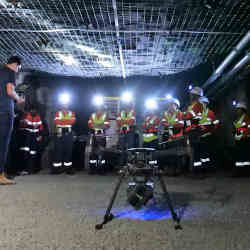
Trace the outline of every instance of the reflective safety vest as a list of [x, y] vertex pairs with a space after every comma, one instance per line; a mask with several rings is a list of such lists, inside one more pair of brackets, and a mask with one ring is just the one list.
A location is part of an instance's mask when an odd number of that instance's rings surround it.
[[158, 134], [157, 134], [159, 126], [160, 125], [156, 125], [155, 122], [158, 118], [157, 116], [152, 116], [154, 117], [148, 116], [145, 120], [145, 126], [144, 130], [143, 137], [144, 142], [150, 142], [154, 140], [158, 139]]
[[149, 128], [147, 127], [152, 127], [156, 129], [158, 129], [159, 126], [155, 124], [155, 121], [159, 118], [156, 116], [152, 116], [154, 117], [149, 116], [147, 118], [146, 116], [145, 123], [144, 121], [145, 125], [146, 128], [145, 129]]
[[99, 117], [97, 117], [96, 113], [93, 113], [92, 115], [92, 119], [95, 126], [96, 123], [97, 125], [104, 124], [107, 117], [107, 115], [108, 114], [104, 113]]
[[60, 134], [62, 130], [63, 129], [67, 129], [70, 133], [71, 131], [72, 125], [74, 124], [75, 120], [75, 116], [74, 112], [69, 111], [65, 111], [59, 110], [60, 111], [56, 112], [56, 115], [54, 120], [56, 125], [56, 132]]
[[172, 139], [175, 139], [179, 137], [183, 136], [183, 131], [184, 123], [181, 113], [178, 111], [173, 112], [175, 113], [168, 112], [164, 112], [162, 121], [162, 125], [165, 127], [165, 130]]
[[[121, 133], [125, 132], [123, 130], [124, 127], [126, 130], [126, 132], [129, 132], [131, 124], [130, 126], [129, 121], [134, 120], [135, 120], [134, 114], [134, 110], [130, 110], [126, 115], [126, 113], [123, 109], [123, 111], [121, 111], [120, 116], [120, 120], [122, 124], [121, 127], [120, 133]], [[134, 124], [135, 126], [135, 123]]]
[[212, 119], [208, 118], [208, 113], [209, 109], [207, 108], [206, 108], [201, 115], [201, 120], [199, 122], [200, 125], [211, 125], [211, 120]]
[[31, 112], [26, 112], [20, 121], [20, 128], [21, 130], [25, 130], [32, 133], [37, 133], [42, 131], [43, 129], [43, 125], [39, 114], [32, 115]]
[[187, 109], [187, 110], [184, 115], [184, 120], [186, 121], [186, 125], [185, 132], [189, 132], [191, 129], [196, 128], [199, 126], [198, 123], [202, 118], [201, 116], [204, 111], [204, 107], [200, 102], [196, 101], [190, 105]]
[[239, 129], [243, 128], [243, 127], [247, 125], [243, 122], [244, 120], [246, 115], [244, 113], [237, 122], [236, 120], [234, 123], [233, 123], [236, 129], [235, 140], [239, 141], [240, 140], [242, 139], [244, 131]]
[[73, 115], [71, 111], [68, 111], [65, 115], [64, 112], [60, 111], [58, 113], [59, 117], [59, 119], [63, 121], [70, 120], [73, 118]]
[[132, 110], [126, 114], [126, 112], [125, 111], [121, 111], [121, 120], [125, 121], [129, 121], [129, 120], [133, 119], [133, 117], [134, 111]]
[[[199, 125], [202, 126], [206, 126], [213, 125], [211, 120], [212, 119], [208, 117], [208, 113], [209, 109], [207, 108], [206, 108], [201, 115], [201, 120], [199, 121]], [[208, 136], [211, 135], [211, 132], [208, 132], [200, 136], [202, 137], [203, 137], [203, 138]]]
[[170, 125], [172, 125], [172, 126], [176, 124], [178, 120], [177, 117], [177, 113], [179, 112], [174, 112], [174, 114], [170, 115], [169, 116], [169, 112], [164, 112], [164, 118], [165, 118], [167, 123]]
[[143, 133], [143, 138], [144, 142], [152, 142], [154, 140], [158, 139], [158, 135], [155, 133]]

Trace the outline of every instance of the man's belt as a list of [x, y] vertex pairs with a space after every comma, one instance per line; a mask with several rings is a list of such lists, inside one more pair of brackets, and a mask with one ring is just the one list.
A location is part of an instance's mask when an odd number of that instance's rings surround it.
[[158, 129], [156, 128], [154, 129], [146, 129], [145, 128], [144, 133], [158, 133]]
[[104, 133], [104, 129], [94, 129], [94, 134], [97, 135], [103, 135]]
[[174, 136], [178, 134], [182, 131], [182, 128], [175, 127], [171, 126], [172, 127], [168, 127], [165, 129], [165, 133], [166, 133], [170, 136]]
[[127, 128], [127, 126], [123, 126], [122, 128], [121, 126], [120, 132], [121, 134], [125, 134], [130, 132], [131, 130], [132, 129], [128, 126]]
[[157, 136], [157, 134], [153, 133], [145, 133], [144, 132], [143, 137], [148, 138], [155, 136]]
[[67, 125], [63, 126], [57, 126], [56, 129], [58, 134], [68, 133], [72, 132], [72, 127], [70, 125]]
[[200, 120], [198, 119], [193, 119], [191, 120], [187, 120], [185, 121], [186, 127], [189, 127], [193, 125], [198, 125]]
[[32, 133], [38, 133], [39, 131], [39, 129], [34, 129], [26, 128], [22, 128], [22, 130], [24, 130], [28, 131]]

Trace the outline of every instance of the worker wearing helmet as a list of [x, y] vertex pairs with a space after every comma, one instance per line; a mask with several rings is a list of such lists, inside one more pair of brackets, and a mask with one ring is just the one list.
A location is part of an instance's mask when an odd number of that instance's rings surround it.
[[24, 175], [34, 173], [36, 165], [38, 165], [38, 158], [40, 143], [42, 139], [43, 124], [40, 117], [39, 113], [38, 113], [36, 108], [34, 105], [30, 106], [29, 111], [25, 112], [20, 121], [19, 130], [20, 128], [20, 134], [22, 138], [22, 143], [20, 149], [21, 154], [24, 161], [23, 169], [21, 170], [21, 174]]
[[58, 110], [55, 115], [54, 122], [56, 127], [55, 148], [54, 160], [52, 166], [51, 173], [54, 174], [59, 174], [65, 171], [66, 171], [67, 174], [74, 174], [74, 172], [72, 164], [72, 159], [73, 139], [72, 126], [74, 125], [75, 121], [75, 113], [70, 110], [69, 109], [67, 104], [62, 104], [61, 109]]
[[88, 125], [90, 129], [91, 129], [94, 136], [93, 137], [93, 141], [92, 154], [91, 154], [89, 162], [90, 174], [96, 174], [94, 173], [104, 174], [106, 162], [103, 155], [103, 150], [106, 146], [106, 134], [105, 132], [110, 126], [109, 116], [108, 115], [103, 104], [101, 102], [96, 108], [96, 112], [92, 113], [90, 117], [89, 116]]
[[[162, 117], [161, 124], [163, 128], [163, 140], [162, 145], [167, 148], [172, 147], [174, 146], [175, 148], [180, 146], [179, 142], [178, 139], [182, 138], [183, 134], [184, 122], [182, 118], [182, 113], [180, 110], [180, 103], [178, 99], [174, 98], [168, 98], [168, 102], [167, 111], [164, 112]], [[181, 163], [181, 159], [177, 154], [172, 154], [170, 155], [160, 163], [168, 166], [167, 170], [167, 174], [170, 175], [176, 175], [181, 169], [180, 170]], [[178, 141], [178, 142], [173, 144], [169, 144], [170, 141]]]
[[218, 127], [219, 127], [219, 121], [216, 117], [213, 111], [208, 108], [209, 101], [207, 97], [201, 97], [198, 102], [201, 102], [203, 106], [203, 111], [201, 115], [201, 120], [200, 118], [199, 125], [201, 130], [200, 141], [200, 152], [199, 150], [200, 156], [201, 169], [205, 169], [208, 167], [213, 166], [214, 162], [212, 162], [212, 152], [213, 152], [212, 148], [214, 148], [214, 140], [213, 135]]
[[236, 118], [234, 122], [233, 121], [234, 129], [233, 136], [234, 136], [236, 148], [235, 146], [235, 164], [234, 162], [235, 167], [235, 171], [245, 168], [250, 168], [250, 149], [249, 151], [250, 145], [250, 117], [247, 113], [247, 107], [246, 103], [242, 102], [240, 102], [236, 105], [235, 109], [236, 113]]
[[161, 123], [164, 128], [165, 139], [172, 140], [179, 138], [183, 136], [183, 132], [184, 122], [182, 118], [183, 115], [181, 111], [180, 113], [179, 107], [180, 109], [180, 104], [179, 100], [175, 98], [171, 98], [168, 102], [168, 110], [163, 113], [163, 117], [162, 118]]
[[121, 110], [118, 115], [116, 120], [118, 128], [119, 128], [119, 142], [121, 149], [122, 153], [120, 161], [121, 166], [125, 165], [127, 162], [127, 154], [125, 151], [129, 148], [133, 148], [135, 144], [135, 133], [136, 117], [136, 113], [133, 107], [133, 105], [132, 101], [129, 102], [124, 102], [123, 101]]
[[202, 118], [202, 115], [204, 111], [204, 106], [201, 102], [200, 99], [203, 95], [203, 91], [202, 89], [198, 87], [193, 87], [189, 93], [190, 101], [191, 104], [184, 113], [183, 115], [183, 119], [185, 123], [185, 128], [184, 133], [188, 135], [191, 143], [193, 154], [193, 166], [192, 171], [195, 172], [200, 172], [202, 165], [200, 158], [200, 127], [201, 129], [200, 124], [199, 124]]
[[151, 104], [149, 101], [148, 106], [146, 102], [146, 106], [147, 110], [145, 118], [142, 125], [143, 131], [143, 147], [148, 148], [153, 148], [157, 149], [158, 147], [158, 133], [160, 122], [160, 118], [156, 113], [156, 108], [157, 108], [155, 104], [156, 104], [154, 100], [153, 99]]
[[186, 133], [198, 127], [199, 127], [199, 121], [201, 120], [201, 116], [203, 112], [204, 108], [203, 104], [201, 103], [199, 99], [203, 96], [203, 91], [202, 89], [198, 87], [194, 87], [189, 93], [190, 101], [191, 105], [189, 106], [184, 114], [183, 118], [185, 121], [186, 126], [185, 131]]

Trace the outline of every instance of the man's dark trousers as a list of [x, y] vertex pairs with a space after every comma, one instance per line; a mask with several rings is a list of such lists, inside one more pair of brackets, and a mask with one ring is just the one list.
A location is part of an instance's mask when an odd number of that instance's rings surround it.
[[12, 114], [4, 112], [0, 112], [0, 173], [4, 172], [4, 168], [6, 163], [8, 152], [9, 145], [12, 131], [13, 127], [13, 123], [14, 117]]
[[127, 132], [129, 133], [124, 133], [120, 134], [120, 145], [122, 153], [120, 163], [121, 166], [126, 164], [127, 162], [127, 152], [126, 150], [130, 148], [133, 148], [135, 143], [134, 144], [135, 134], [134, 132]]
[[60, 163], [63, 165], [59, 168], [63, 169], [68, 170], [72, 169], [72, 159], [73, 141], [73, 136], [72, 132], [68, 132], [70, 133], [65, 133], [60, 137], [55, 136], [55, 146], [54, 159], [54, 163]]

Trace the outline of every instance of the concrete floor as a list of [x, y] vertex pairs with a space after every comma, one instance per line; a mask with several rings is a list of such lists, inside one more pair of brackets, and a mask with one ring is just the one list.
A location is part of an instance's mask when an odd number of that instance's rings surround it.
[[[220, 177], [214, 177], [203, 180], [191, 180], [183, 177], [175, 178], [166, 178], [170, 192], [178, 212], [182, 215], [181, 223], [183, 227], [183, 231], [175, 231], [166, 205], [162, 200], [155, 206], [151, 203], [144, 209], [136, 212], [126, 202], [126, 185], [123, 186], [114, 208], [114, 214], [120, 216], [108, 224], [100, 231], [95, 231], [95, 224], [102, 221], [105, 207], [112, 192], [116, 180], [116, 176], [90, 176], [83, 173], [73, 176], [61, 175], [56, 177], [45, 174], [30, 176], [16, 177], [17, 185], [13, 186], [0, 186], [0, 250], [74, 250], [78, 249], [105, 250], [149, 250], [154, 249], [175, 250], [180, 249], [201, 250], [237, 250], [250, 249], [250, 180], [246, 178], [240, 178], [236, 179]], [[161, 200], [157, 193], [157, 199]]]

